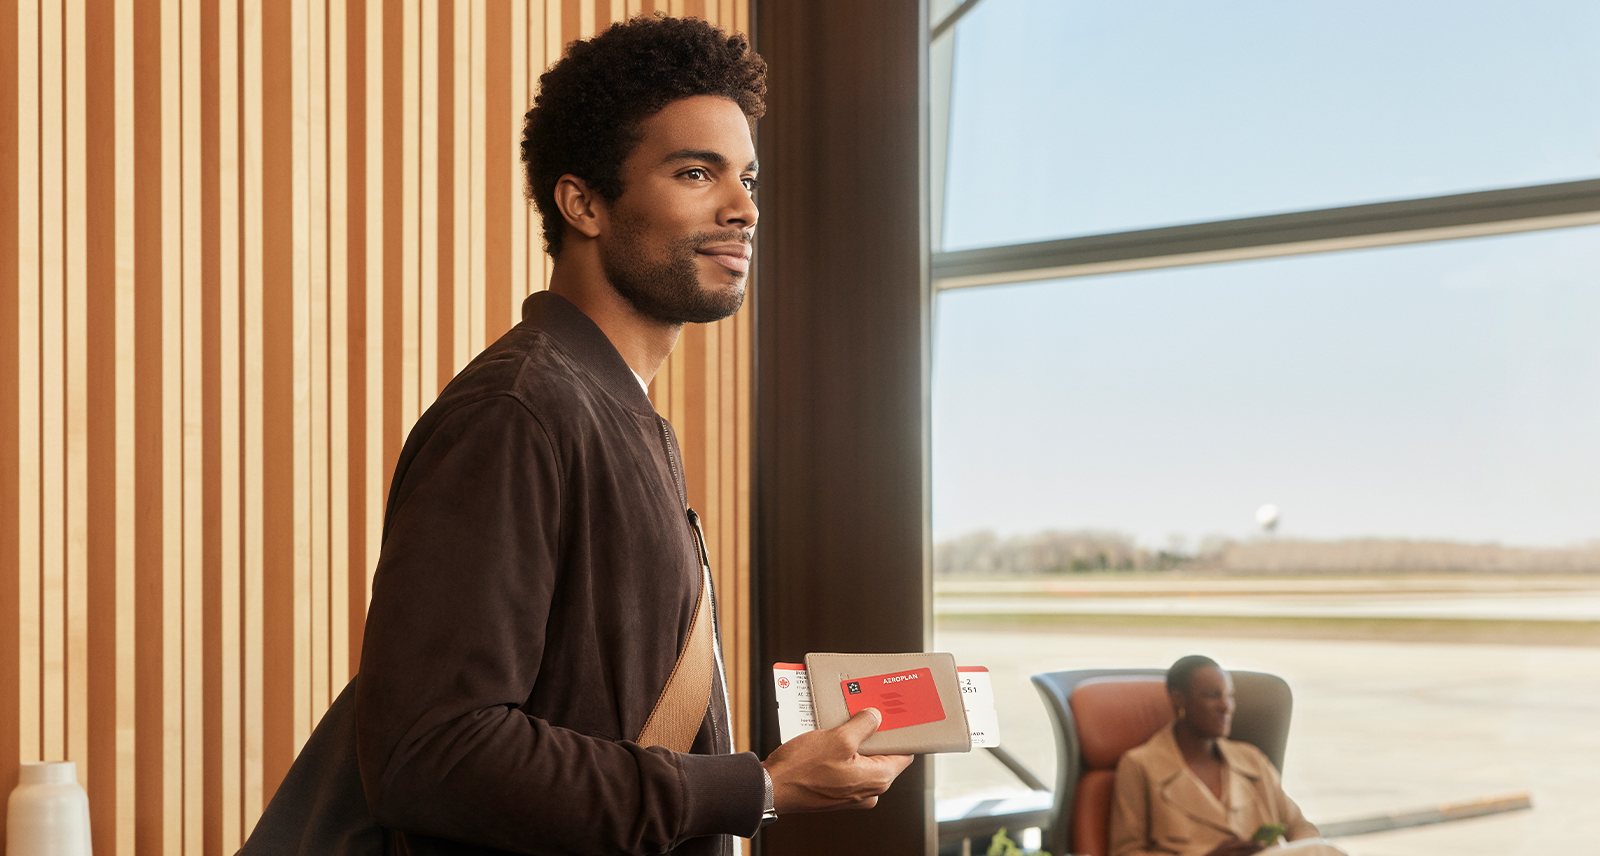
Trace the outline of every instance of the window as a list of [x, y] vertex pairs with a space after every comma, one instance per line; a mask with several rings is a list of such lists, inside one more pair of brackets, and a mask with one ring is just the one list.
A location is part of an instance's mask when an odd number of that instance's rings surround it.
[[954, 32], [944, 246], [951, 250], [1347, 205], [1600, 177], [1600, 51], [1593, 50], [1593, 34], [1600, 31], [1600, 5], [1569, 0], [1537, 0], [1528, 3], [1376, 2], [1093, 3], [1052, 0], [983, 0]]
[[[1348, 842], [1356, 852], [1481, 854], [1581, 850], [1583, 808], [1600, 793], [1583, 778], [1600, 760], [1588, 723], [1599, 711], [1600, 632], [1600, 316], [1600, 226], [1600, 61], [1591, 44], [1600, 9], [1587, 3], [1481, 4], [1107, 4], [983, 0], [934, 44], [935, 200], [944, 214], [934, 256], [933, 477], [936, 647], [994, 670], [1005, 747], [1050, 783], [1055, 759], [1049, 722], [1027, 676], [1071, 667], [1163, 667], [1186, 652], [1285, 676], [1297, 695], [1284, 782], [1313, 820], [1325, 823], [1527, 792], [1534, 810], [1371, 834]], [[980, 754], [942, 757], [936, 769], [939, 798], [998, 796], [1024, 789], [997, 761]], [[1278, 506], [1271, 530], [1257, 523], [1265, 504]]]

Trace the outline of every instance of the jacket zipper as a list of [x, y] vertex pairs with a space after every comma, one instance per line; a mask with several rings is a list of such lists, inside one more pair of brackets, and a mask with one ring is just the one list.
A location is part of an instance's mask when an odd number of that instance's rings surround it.
[[675, 457], [672, 453], [672, 446], [669, 428], [665, 420], [658, 416], [658, 427], [660, 428], [664, 453], [669, 463], [669, 469], [673, 477], [675, 486], [678, 490], [684, 508], [688, 508], [686, 488], [682, 475], [679, 471]]

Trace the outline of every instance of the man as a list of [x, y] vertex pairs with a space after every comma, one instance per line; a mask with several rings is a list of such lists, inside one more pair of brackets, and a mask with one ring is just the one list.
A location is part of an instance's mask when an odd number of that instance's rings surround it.
[[903, 756], [861, 757], [855, 750], [881, 720], [868, 710], [837, 729], [797, 737], [765, 759], [731, 752], [729, 715], [720, 661], [700, 728], [687, 754], [636, 743], [694, 619], [703, 571], [675, 439], [646, 397], [645, 386], [671, 351], [684, 324], [725, 318], [742, 304], [757, 213], [752, 197], [757, 169], [750, 125], [763, 111], [764, 65], [743, 40], [693, 20], [637, 19], [583, 43], [541, 78], [541, 92], [527, 118], [523, 155], [554, 267], [549, 291], [527, 299], [523, 320], [458, 374], [414, 428], [397, 462], [357, 685], [358, 750], [365, 794], [395, 853], [731, 853], [731, 835], [750, 835], [776, 814], [871, 805], [911, 759]]

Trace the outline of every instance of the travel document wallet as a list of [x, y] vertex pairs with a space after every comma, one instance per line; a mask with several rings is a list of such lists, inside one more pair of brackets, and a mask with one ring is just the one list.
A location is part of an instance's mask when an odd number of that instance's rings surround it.
[[884, 717], [878, 731], [861, 743], [861, 754], [914, 754], [970, 751], [972, 740], [953, 654], [943, 653], [862, 654], [814, 653], [805, 656], [806, 671], [818, 727], [825, 730], [842, 724], [861, 709], [876, 708]]

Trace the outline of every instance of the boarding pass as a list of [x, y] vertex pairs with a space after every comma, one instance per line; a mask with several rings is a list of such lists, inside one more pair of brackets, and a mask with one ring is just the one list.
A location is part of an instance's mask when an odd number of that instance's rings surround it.
[[[818, 726], [807, 672], [804, 664], [776, 663], [773, 668], [781, 741], [786, 742], [804, 732], [815, 730]], [[957, 672], [973, 747], [996, 747], [1000, 745], [998, 723], [989, 671], [986, 667], [958, 667]]]

